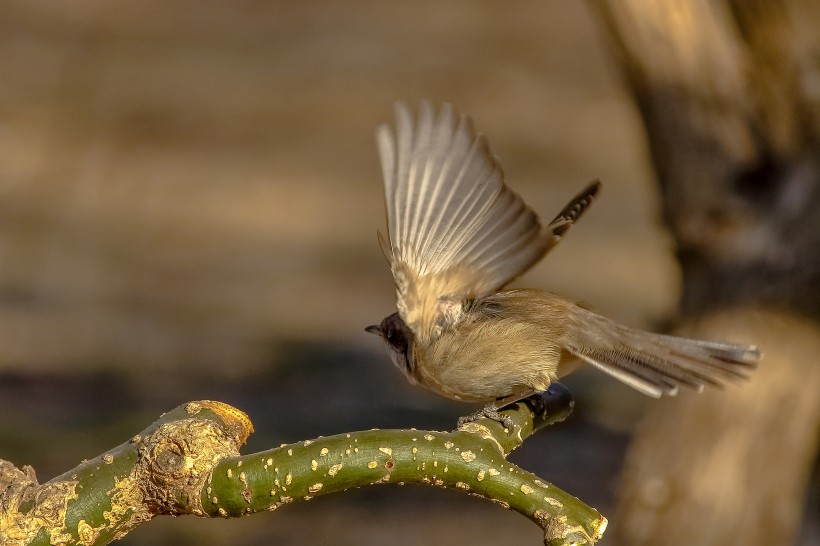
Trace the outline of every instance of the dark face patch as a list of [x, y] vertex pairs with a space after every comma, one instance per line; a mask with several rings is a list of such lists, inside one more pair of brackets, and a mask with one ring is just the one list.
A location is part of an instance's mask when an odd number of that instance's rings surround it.
[[405, 373], [412, 373], [413, 367], [411, 352], [411, 347], [413, 339], [413, 333], [401, 318], [398, 313], [394, 313], [383, 319], [379, 327], [380, 332], [388, 347], [393, 362]]
[[393, 349], [402, 352], [406, 352], [410, 340], [408, 334], [412, 335], [404, 322], [396, 312], [383, 319], [380, 325], [380, 329], [384, 338]]

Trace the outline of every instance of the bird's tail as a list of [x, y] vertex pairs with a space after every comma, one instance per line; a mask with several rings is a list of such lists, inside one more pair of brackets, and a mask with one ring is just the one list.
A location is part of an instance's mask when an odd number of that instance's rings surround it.
[[675, 395], [681, 385], [700, 391], [706, 385], [722, 387], [725, 382], [747, 379], [748, 375], [756, 366], [761, 354], [756, 346], [692, 339], [651, 333], [630, 328], [587, 311], [590, 316], [584, 322], [584, 327], [577, 343], [566, 349], [574, 356], [644, 393], [651, 396]]

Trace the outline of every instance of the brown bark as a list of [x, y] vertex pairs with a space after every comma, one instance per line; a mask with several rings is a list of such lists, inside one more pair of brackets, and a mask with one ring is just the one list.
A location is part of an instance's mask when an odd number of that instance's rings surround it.
[[696, 336], [758, 343], [765, 355], [760, 368], [748, 386], [664, 401], [650, 409], [629, 452], [619, 509], [611, 525], [621, 544], [789, 544], [799, 524], [809, 474], [817, 449], [817, 432], [820, 425], [820, 328], [815, 321], [820, 312], [820, 99], [813, 88], [820, 77], [820, 35], [810, 29], [820, 27], [820, 3], [806, 1], [604, 0], [592, 2], [612, 43], [647, 130], [650, 153], [661, 189], [663, 217], [676, 241], [683, 277], [684, 331]]
[[792, 543], [804, 510], [805, 490], [818, 444], [817, 427], [820, 410], [820, 366], [815, 365], [820, 345], [817, 327], [789, 314], [730, 309], [696, 319], [678, 332], [697, 337], [729, 337], [735, 339], [753, 339], [766, 349], [763, 362], [750, 385], [662, 400], [650, 408], [631, 446], [622, 481], [619, 506], [612, 520], [612, 534], [618, 544], [708, 545], [712, 544], [775, 545]]

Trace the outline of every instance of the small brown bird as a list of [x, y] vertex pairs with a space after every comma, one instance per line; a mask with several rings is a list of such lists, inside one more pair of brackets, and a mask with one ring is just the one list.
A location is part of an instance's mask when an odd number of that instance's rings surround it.
[[594, 313], [561, 296], [535, 289], [499, 290], [536, 263], [557, 244], [593, 201], [601, 187], [597, 180], [585, 188], [545, 227], [520, 197], [505, 185], [500, 166], [490, 150], [485, 136], [475, 133], [471, 119], [444, 103], [436, 113], [430, 103], [422, 101], [416, 121], [407, 105], [396, 104], [396, 134], [386, 125], [378, 128], [377, 137], [384, 179], [389, 243], [379, 238], [395, 279], [398, 311], [366, 330], [382, 337], [394, 363], [412, 383], [419, 383], [446, 397], [458, 400], [490, 402], [489, 411], [546, 389], [555, 381], [585, 362], [650, 396], [675, 395], [680, 385], [700, 390], [706, 385], [720, 386], [724, 381], [743, 378], [759, 359], [757, 347], [675, 337], [634, 330]]

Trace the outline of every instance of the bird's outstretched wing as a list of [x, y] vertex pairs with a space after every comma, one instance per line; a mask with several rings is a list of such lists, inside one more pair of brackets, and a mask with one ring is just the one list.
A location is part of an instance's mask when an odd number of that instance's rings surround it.
[[528, 269], [554, 247], [592, 201], [600, 186], [596, 181], [570, 202], [548, 226], [543, 227], [535, 213], [504, 183], [502, 170], [489, 148], [486, 138], [476, 133], [469, 117], [458, 114], [450, 104], [442, 104], [436, 112], [430, 102], [421, 102], [416, 120], [407, 104], [397, 103], [395, 134], [386, 124], [378, 128], [377, 138], [384, 178], [389, 242], [386, 249], [395, 281], [399, 314], [422, 344], [429, 341], [460, 320], [465, 302], [494, 292]]

